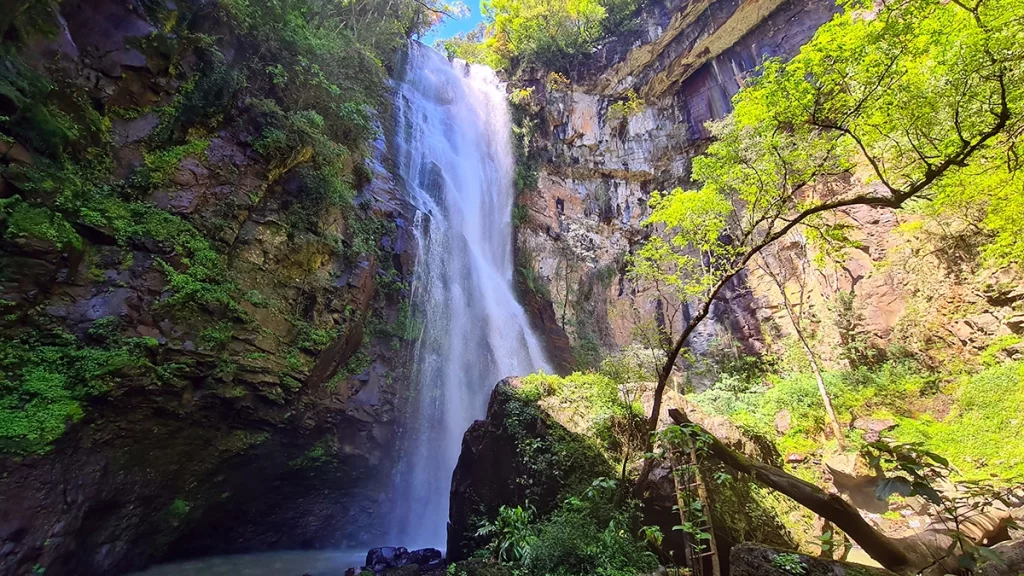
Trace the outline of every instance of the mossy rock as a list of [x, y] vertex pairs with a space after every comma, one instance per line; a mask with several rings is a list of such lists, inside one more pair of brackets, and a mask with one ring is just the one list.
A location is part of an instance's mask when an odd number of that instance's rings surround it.
[[486, 419], [474, 423], [464, 437], [461, 455], [453, 475], [451, 509], [448, 536], [448, 560], [461, 561], [484, 544], [475, 534], [480, 520], [494, 518], [501, 506], [531, 505], [541, 517], [556, 508], [568, 494], [579, 490], [598, 477], [612, 477], [615, 473], [594, 440], [571, 432], [548, 415], [537, 403], [537, 398], [522, 388], [519, 378], [509, 378], [500, 382], [491, 395]]

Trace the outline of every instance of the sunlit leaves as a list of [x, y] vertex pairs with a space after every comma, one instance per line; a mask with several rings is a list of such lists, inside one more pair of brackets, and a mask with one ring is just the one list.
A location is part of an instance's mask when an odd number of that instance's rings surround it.
[[732, 248], [721, 240], [727, 228], [727, 219], [733, 207], [725, 196], [710, 186], [699, 190], [689, 191], [678, 189], [664, 195], [655, 192], [650, 203], [653, 212], [645, 222], [664, 231], [664, 235], [656, 235], [643, 245], [633, 259], [633, 273], [638, 276], [658, 280], [688, 296], [703, 296], [713, 285], [721, 271], [725, 270], [734, 255]]
[[[810, 225], [816, 237], [833, 244], [844, 236], [824, 214], [837, 208], [861, 204], [898, 208], [913, 200], [937, 199], [949, 205], [968, 202], [988, 206], [984, 225], [995, 238], [987, 254], [1003, 264], [1024, 254], [1024, 241], [1020, 241], [1024, 206], [1015, 142], [1021, 130], [1020, 105], [1024, 103], [1024, 1], [999, 0], [972, 5], [934, 0], [912, 0], [880, 6], [853, 0], [790, 61], [769, 60], [736, 96], [733, 115], [708, 125], [715, 140], [705, 154], [693, 160], [692, 177], [698, 190], [677, 190], [651, 200], [653, 236], [634, 257], [635, 275], [675, 288], [684, 299], [713, 295], [715, 288], [745, 266], [751, 256], [798, 225]], [[864, 182], [850, 181], [854, 173]]]
[[507, 59], [517, 57], [556, 66], [563, 57], [589, 52], [602, 33], [602, 23], [606, 15], [605, 8], [596, 0], [484, 0], [481, 5], [484, 16], [490, 22], [491, 46], [499, 54]]

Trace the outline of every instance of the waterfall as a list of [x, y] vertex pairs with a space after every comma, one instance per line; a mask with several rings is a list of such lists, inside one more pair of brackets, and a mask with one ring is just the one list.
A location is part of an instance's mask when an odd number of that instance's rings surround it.
[[491, 68], [450, 62], [436, 51], [412, 42], [404, 77], [396, 87], [396, 147], [398, 168], [411, 202], [419, 210], [414, 223], [419, 246], [412, 289], [413, 310], [423, 329], [414, 350], [413, 395], [401, 458], [396, 474], [389, 537], [392, 542], [408, 547], [445, 547], [451, 477], [460, 452], [463, 434], [473, 421], [483, 417], [491, 390], [501, 378], [548, 368], [541, 346], [514, 295], [511, 210], [514, 198], [514, 160], [509, 113], [504, 90]]

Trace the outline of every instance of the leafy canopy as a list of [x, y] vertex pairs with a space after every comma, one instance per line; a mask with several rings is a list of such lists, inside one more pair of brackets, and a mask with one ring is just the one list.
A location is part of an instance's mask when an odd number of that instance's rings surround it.
[[641, 2], [637, 0], [482, 0], [481, 9], [485, 22], [484, 26], [464, 35], [460, 35], [440, 43], [450, 56], [487, 64], [497, 69], [511, 70], [525, 64], [539, 64], [549, 69], [564, 70], [579, 56], [592, 52], [603, 38], [630, 25]]
[[[970, 198], [989, 203], [988, 225], [997, 228], [1019, 226], [1019, 219], [1008, 218], [1006, 212], [1018, 207], [1020, 177], [1015, 174], [1024, 87], [1024, 46], [1017, 40], [1024, 35], [1021, 0], [999, 0], [971, 5], [933, 0], [912, 0], [868, 11], [868, 4], [853, 0], [790, 61], [768, 60], [757, 77], [736, 95], [733, 115], [709, 126], [716, 141], [693, 164], [693, 177], [699, 188], [654, 195], [647, 224], [660, 230], [635, 256], [633, 274], [673, 287], [685, 299], [711, 299], [725, 281], [745, 266], [755, 253], [801, 224], [829, 235], [823, 214], [845, 206], [866, 205], [899, 208], [912, 199], [952, 202]], [[1003, 234], [991, 249], [994, 255], [1009, 255], [1020, 241], [1012, 234]], [[986, 175], [981, 187], [969, 187], [965, 179], [980, 173]], [[850, 183], [850, 173], [859, 175], [862, 183]]]

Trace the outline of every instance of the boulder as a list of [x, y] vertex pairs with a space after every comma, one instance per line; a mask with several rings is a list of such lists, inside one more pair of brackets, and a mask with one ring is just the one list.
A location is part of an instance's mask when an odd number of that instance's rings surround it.
[[428, 570], [441, 567], [443, 555], [438, 549], [427, 548], [410, 551], [403, 547], [386, 546], [371, 549], [367, 552], [365, 570], [371, 570], [376, 573], [399, 574], [418, 574], [421, 568]]
[[370, 549], [367, 554], [365, 565], [375, 572], [382, 572], [390, 568], [407, 565], [409, 562], [409, 551], [403, 547], [397, 547], [388, 546]]
[[777, 413], [774, 418], [774, 426], [776, 431], [780, 434], [785, 434], [789, 432], [792, 427], [792, 418], [790, 412], [785, 409]]
[[409, 563], [425, 568], [430, 568], [441, 564], [443, 556], [439, 550], [433, 548], [417, 549], [409, 552]]
[[891, 419], [882, 419], [861, 417], [855, 419], [852, 424], [853, 428], [864, 432], [864, 439], [869, 442], [875, 442], [879, 441], [882, 433], [896, 427], [896, 422]]
[[[447, 560], [453, 562], [462, 561], [486, 543], [476, 536], [479, 520], [496, 518], [499, 507], [523, 505], [528, 502], [540, 516], [550, 512], [561, 503], [563, 492], [588, 484], [593, 478], [602, 476], [611, 477], [615, 473], [599, 451], [587, 440], [571, 432], [542, 410], [534, 400], [522, 393], [520, 379], [508, 378], [498, 383], [491, 395], [485, 419], [474, 422], [464, 435], [461, 453], [452, 477], [447, 546]], [[520, 446], [528, 442], [531, 461], [524, 458]], [[546, 462], [544, 467], [535, 466], [536, 461]], [[564, 458], [564, 454], [573, 454], [572, 459]]]

